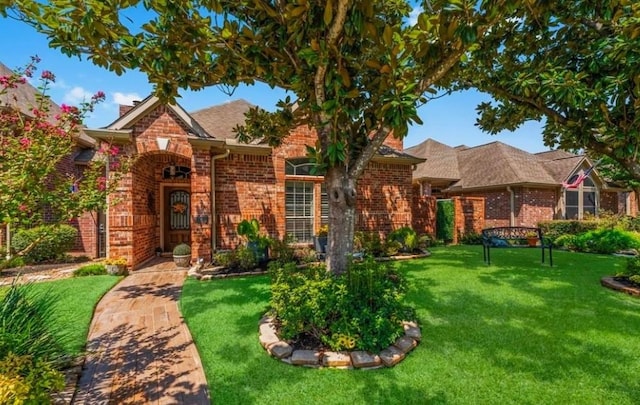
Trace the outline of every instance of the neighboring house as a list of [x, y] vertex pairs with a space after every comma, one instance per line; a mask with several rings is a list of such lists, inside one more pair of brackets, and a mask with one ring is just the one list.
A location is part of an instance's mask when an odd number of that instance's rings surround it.
[[[322, 176], [311, 175], [305, 145], [315, 145], [316, 133], [312, 128], [296, 127], [281, 147], [275, 149], [259, 143], [243, 144], [238, 142], [232, 129], [245, 120], [244, 114], [252, 105], [241, 100], [197, 111], [189, 114], [180, 105], [162, 103], [157, 97], [151, 96], [130, 107], [121, 107], [121, 116], [104, 129], [86, 129], [87, 134], [98, 140], [120, 145], [121, 153], [135, 156], [136, 160], [131, 170], [121, 181], [107, 213], [108, 254], [126, 257], [133, 268], [154, 255], [157, 247], [168, 253], [181, 241], [192, 245], [192, 258], [209, 260], [215, 250], [235, 248], [241, 241], [236, 231], [238, 223], [245, 219], [257, 218], [264, 232], [280, 240], [289, 234], [299, 243], [310, 243], [316, 230], [327, 221], [328, 207]], [[423, 217], [427, 214], [412, 214], [412, 172], [415, 165], [423, 160], [401, 152], [403, 143], [392, 138], [374, 158], [358, 182], [357, 228], [385, 233], [404, 225], [412, 226], [414, 216]]]
[[[87, 213], [70, 223], [77, 228], [79, 232], [73, 249], [92, 257], [100, 256], [99, 241], [99, 229], [100, 225], [98, 216]], [[72, 174], [80, 174], [85, 166], [92, 158], [94, 154], [95, 140], [89, 137], [81, 130], [76, 137], [76, 147], [70, 156], [65, 157], [58, 163], [58, 170]], [[37, 96], [39, 90], [27, 83], [26, 83], [0, 95], [0, 108], [18, 108], [25, 117], [31, 117], [33, 108], [38, 105]], [[56, 104], [50, 101], [49, 108], [49, 120], [53, 122], [55, 116], [61, 114], [61, 108]], [[0, 246], [5, 246], [7, 233], [11, 231], [7, 226], [0, 224]], [[0, 62], [0, 76], [9, 76], [13, 71]], [[45, 212], [45, 220], [50, 219]]]
[[631, 215], [636, 215], [629, 192], [606, 182], [599, 174], [597, 168], [575, 189], [565, 189], [561, 183], [570, 183], [581, 173], [593, 165], [592, 161], [583, 155], [577, 155], [558, 150], [532, 154], [500, 142], [494, 142], [474, 147], [451, 147], [430, 139], [404, 151], [415, 156], [426, 158], [425, 162], [419, 164], [412, 177], [421, 195], [447, 198], [456, 196], [484, 198], [485, 226], [535, 226], [539, 221], [557, 219], [582, 219], [588, 214], [596, 215], [602, 210]]

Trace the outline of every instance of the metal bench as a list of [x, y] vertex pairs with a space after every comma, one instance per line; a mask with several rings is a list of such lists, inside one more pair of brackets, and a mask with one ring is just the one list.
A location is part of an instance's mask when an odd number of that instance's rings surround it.
[[548, 249], [549, 255], [549, 265], [553, 266], [552, 249], [552, 244], [543, 240], [543, 233], [540, 228], [532, 227], [495, 227], [482, 230], [482, 239], [484, 262], [491, 265], [490, 252], [491, 247], [524, 247], [528, 245], [509, 243], [514, 241], [521, 242], [530, 239], [535, 239], [536, 243], [535, 247], [541, 247], [541, 262], [545, 264], [545, 250]]

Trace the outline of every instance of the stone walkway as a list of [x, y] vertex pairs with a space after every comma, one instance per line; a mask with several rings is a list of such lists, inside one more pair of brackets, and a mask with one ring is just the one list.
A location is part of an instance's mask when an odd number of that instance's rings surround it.
[[210, 404], [206, 381], [198, 353], [178, 308], [178, 301], [187, 270], [178, 270], [170, 259], [156, 258], [147, 267], [133, 272], [102, 298], [97, 307], [89, 332], [87, 348], [88, 354], [73, 404]]

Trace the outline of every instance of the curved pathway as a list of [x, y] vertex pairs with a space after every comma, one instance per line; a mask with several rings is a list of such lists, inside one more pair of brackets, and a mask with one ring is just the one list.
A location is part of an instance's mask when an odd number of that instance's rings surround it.
[[178, 270], [170, 259], [159, 258], [154, 260], [145, 268], [133, 272], [104, 296], [97, 306], [89, 332], [87, 349], [88, 353], [73, 404], [210, 404], [206, 381], [199, 356], [189, 331], [178, 309], [178, 301], [187, 270]]

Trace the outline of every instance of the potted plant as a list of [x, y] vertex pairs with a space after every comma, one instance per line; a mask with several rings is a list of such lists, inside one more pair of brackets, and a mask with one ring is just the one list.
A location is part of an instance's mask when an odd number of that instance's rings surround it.
[[238, 234], [246, 238], [247, 242], [247, 246], [255, 255], [258, 262], [263, 263], [268, 259], [268, 249], [270, 242], [269, 236], [260, 235], [260, 224], [256, 218], [249, 220], [244, 220], [239, 223], [237, 229]]
[[110, 257], [104, 260], [105, 268], [108, 274], [113, 275], [126, 275], [127, 273], [126, 264], [127, 266], [127, 259], [120, 257], [114, 256], [116, 257]]
[[163, 251], [161, 247], [157, 247], [155, 250], [155, 253], [157, 257], [160, 257], [162, 255]]
[[538, 235], [537, 232], [532, 231], [528, 231], [525, 236], [529, 247], [533, 247], [537, 246], [538, 239]]
[[184, 243], [181, 243], [176, 246], [173, 251], [173, 256], [174, 262], [177, 267], [189, 267], [191, 259], [191, 250], [190, 246]]
[[319, 259], [323, 259], [326, 254], [326, 249], [328, 241], [328, 225], [322, 225], [318, 230], [316, 234], [313, 239], [314, 239], [314, 248]]

